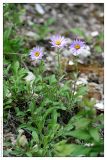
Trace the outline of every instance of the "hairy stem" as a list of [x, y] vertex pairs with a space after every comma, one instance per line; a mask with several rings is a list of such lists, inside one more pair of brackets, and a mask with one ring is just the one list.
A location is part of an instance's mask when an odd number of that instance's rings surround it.
[[59, 80], [61, 75], [61, 71], [60, 58], [60, 54], [59, 49], [57, 53], [58, 53], [58, 78]]

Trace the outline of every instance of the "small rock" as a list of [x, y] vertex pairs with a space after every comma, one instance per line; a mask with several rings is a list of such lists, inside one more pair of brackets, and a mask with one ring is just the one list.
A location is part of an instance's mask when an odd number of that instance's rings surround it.
[[35, 4], [35, 8], [38, 13], [42, 15], [45, 13], [45, 12], [41, 4]]
[[25, 35], [29, 37], [31, 37], [35, 39], [39, 37], [35, 32], [29, 31], [28, 31]]
[[50, 56], [49, 56], [45, 59], [48, 59], [46, 60], [50, 62], [53, 61], [53, 58]]
[[30, 20], [27, 20], [27, 22], [29, 26], [33, 26], [34, 23]]
[[101, 100], [102, 99], [102, 95], [100, 86], [98, 84], [94, 83], [88, 83], [88, 87], [89, 89], [88, 94], [88, 98], [95, 98], [97, 100]]
[[74, 62], [70, 60], [68, 63], [70, 65], [74, 65]]
[[79, 78], [78, 79], [76, 83], [76, 85], [86, 84], [85, 85], [88, 83], [87, 79], [81, 77]]
[[99, 35], [98, 31], [95, 31], [90, 34], [92, 35], [90, 36], [95, 37]]
[[102, 111], [104, 111], [104, 105], [102, 101], [97, 103], [96, 103], [94, 107], [99, 110]]
[[[94, 83], [94, 86], [98, 84], [95, 83], [99, 83], [99, 76], [97, 74], [93, 72], [94, 73], [89, 73], [88, 78], [89, 82], [91, 82], [92, 82], [92, 86]], [[91, 84], [91, 83], [90, 83], [90, 84]]]
[[104, 17], [104, 12], [101, 12], [99, 15], [99, 17]]
[[104, 59], [104, 52], [101, 54]]

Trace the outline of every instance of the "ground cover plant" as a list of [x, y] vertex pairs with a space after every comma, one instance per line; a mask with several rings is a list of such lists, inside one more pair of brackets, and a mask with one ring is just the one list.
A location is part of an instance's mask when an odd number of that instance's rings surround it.
[[[18, 28], [23, 27], [23, 24], [18, 17], [25, 11], [20, 9], [20, 5], [16, 8], [15, 4], [4, 4], [4, 113], [4, 156], [13, 157], [13, 156], [22, 157], [94, 157], [103, 156], [104, 149], [103, 124], [103, 112], [99, 112], [94, 106], [96, 103], [95, 99], [90, 100], [88, 96], [89, 86], [80, 82], [77, 86], [77, 82], [80, 74], [79, 62], [81, 54], [87, 51], [88, 45], [85, 41], [91, 41], [84, 35], [84, 39], [79, 38], [76, 34], [79, 30], [79, 34], [84, 34], [78, 29], [72, 29], [72, 36], [69, 44], [66, 34], [57, 33], [49, 27], [55, 22], [53, 19], [49, 19], [41, 26], [32, 24], [32, 29], [36, 30], [37, 36], [29, 48], [26, 44], [28, 39], [20, 34]], [[72, 72], [68, 73], [61, 61], [64, 53], [67, 49], [72, 58], [73, 69]], [[48, 70], [45, 59], [48, 57], [51, 51], [54, 51], [55, 57], [55, 67], [52, 72]], [[97, 48], [95, 49], [100, 52], [102, 49], [100, 45], [96, 44]], [[44, 39], [50, 34], [48, 41]], [[97, 38], [101, 40], [101, 35]], [[42, 43], [46, 43], [45, 47]]]

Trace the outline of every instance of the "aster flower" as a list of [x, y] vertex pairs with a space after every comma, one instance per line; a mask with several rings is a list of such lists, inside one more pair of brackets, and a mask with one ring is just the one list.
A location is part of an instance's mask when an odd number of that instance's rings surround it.
[[38, 47], [33, 48], [30, 53], [31, 59], [34, 60], [38, 60], [42, 58], [43, 54], [43, 48], [36, 46]]
[[50, 38], [51, 40], [51, 42], [50, 42], [52, 45], [52, 47], [61, 48], [63, 48], [66, 44], [66, 40], [64, 36], [59, 35], [55, 35]]
[[84, 42], [80, 40], [74, 40], [71, 44], [70, 49], [73, 55], [76, 56], [82, 53], [82, 51], [85, 47], [85, 42]]

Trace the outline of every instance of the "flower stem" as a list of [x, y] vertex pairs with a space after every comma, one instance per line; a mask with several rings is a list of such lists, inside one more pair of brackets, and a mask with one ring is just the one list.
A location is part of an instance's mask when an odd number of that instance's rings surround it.
[[60, 58], [60, 53], [58, 49], [58, 78], [59, 80], [61, 75], [61, 71]]
[[74, 81], [73, 86], [74, 84], [73, 88], [71, 100], [71, 104], [74, 105], [73, 103], [74, 99], [74, 97], [76, 90], [76, 85], [79, 72], [78, 69], [78, 64], [77, 59], [78, 58], [74, 57], [75, 69], [76, 75], [74, 75]]

